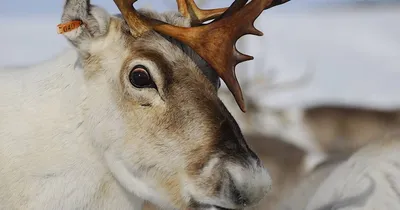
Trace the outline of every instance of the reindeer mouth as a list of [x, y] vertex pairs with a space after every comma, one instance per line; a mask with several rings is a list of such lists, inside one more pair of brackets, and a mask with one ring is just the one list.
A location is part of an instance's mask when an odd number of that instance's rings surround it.
[[218, 206], [211, 206], [210, 210], [241, 210], [239, 209], [231, 209]]
[[219, 206], [209, 204], [197, 203], [196, 202], [195, 208], [192, 209], [201, 210], [243, 210], [241, 209], [237, 209], [227, 208]]

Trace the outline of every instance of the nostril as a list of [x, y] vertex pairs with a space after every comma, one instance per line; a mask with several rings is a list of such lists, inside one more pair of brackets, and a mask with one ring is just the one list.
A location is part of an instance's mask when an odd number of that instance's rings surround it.
[[249, 201], [245, 194], [244, 194], [238, 189], [237, 184], [237, 182], [236, 184], [230, 175], [230, 196], [232, 201], [235, 205], [242, 206], [246, 206]]
[[256, 167], [263, 167], [263, 163], [261, 161], [257, 156], [255, 160], [256, 160]]

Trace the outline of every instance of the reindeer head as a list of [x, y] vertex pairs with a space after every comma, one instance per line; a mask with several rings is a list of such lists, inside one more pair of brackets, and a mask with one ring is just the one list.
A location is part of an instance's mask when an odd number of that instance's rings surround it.
[[[247, 1], [236, 1], [229, 9], [199, 10], [192, 1], [177, 0], [181, 14], [175, 13], [158, 14], [148, 11], [136, 11], [132, 5], [135, 1], [114, 0], [123, 16], [110, 16], [105, 11], [82, 0], [66, 0], [61, 28], [72, 21], [80, 26], [73, 30], [66, 29], [64, 35], [77, 49], [83, 69], [82, 73], [85, 86], [81, 89], [87, 93], [85, 116], [94, 142], [101, 150], [112, 173], [127, 191], [161, 206], [176, 208], [219, 208], [238, 209], [257, 203], [269, 191], [271, 183], [270, 177], [258, 158], [247, 145], [237, 124], [218, 97], [219, 76], [230, 85], [242, 110], [240, 89], [235, 78], [233, 68], [238, 62], [251, 58], [239, 53], [234, 49], [234, 42], [245, 33], [258, 32], [252, 26], [253, 21], [265, 9], [279, 4], [275, 1], [254, 0], [246, 5]], [[214, 18], [218, 18], [206, 26], [200, 23]]]

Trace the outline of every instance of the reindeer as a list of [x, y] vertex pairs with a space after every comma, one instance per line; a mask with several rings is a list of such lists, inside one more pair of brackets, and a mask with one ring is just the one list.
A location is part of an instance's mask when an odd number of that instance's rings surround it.
[[308, 107], [303, 110], [296, 116], [299, 118], [294, 118], [292, 122], [297, 120], [305, 124], [312, 133], [312, 140], [318, 144], [319, 146], [325, 153], [334, 155], [340, 153], [351, 154], [366, 144], [370, 141], [374, 141], [386, 133], [400, 129], [400, 109], [386, 110], [382, 110], [375, 108], [356, 106], [342, 105], [328, 104], [326, 105], [319, 105]]
[[[1, 73], [0, 134], [0, 209], [141, 209], [145, 199], [161, 207], [176, 209], [240, 209], [257, 204], [271, 189], [271, 178], [258, 157], [248, 146], [235, 120], [217, 96], [220, 78], [227, 84], [241, 109], [245, 111], [243, 95], [235, 76], [234, 65], [253, 58], [234, 50], [235, 41], [245, 34], [263, 35], [251, 25], [263, 11], [287, 1], [254, 0], [250, 2], [237, 0], [228, 8], [201, 10], [190, 0], [177, 0], [180, 13], [156, 13], [151, 11], [134, 9], [135, 0], [114, 0], [122, 15], [112, 16], [103, 9], [91, 4], [89, 0], [66, 0], [59, 30], [74, 47], [78, 61], [75, 70], [71, 52], [45, 64], [28, 69], [3, 69]], [[214, 20], [206, 24], [201, 23]]]

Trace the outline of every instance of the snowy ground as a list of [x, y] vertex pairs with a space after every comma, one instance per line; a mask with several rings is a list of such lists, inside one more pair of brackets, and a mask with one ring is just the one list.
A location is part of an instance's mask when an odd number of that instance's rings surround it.
[[[239, 65], [237, 69], [239, 77], [244, 74], [250, 74], [266, 72], [268, 68], [272, 67], [280, 71], [278, 79], [285, 80], [297, 77], [307, 68], [312, 68], [316, 70], [313, 81], [306, 87], [291, 91], [277, 92], [272, 92], [266, 97], [266, 90], [258, 90], [262, 102], [278, 106], [304, 106], [308, 104], [329, 102], [340, 103], [358, 104], [383, 108], [391, 108], [400, 106], [400, 29], [398, 22], [400, 18], [400, 6], [371, 9], [362, 8], [305, 9], [296, 11], [264, 12], [256, 23], [256, 27], [264, 32], [264, 37], [248, 36], [239, 41], [239, 49], [243, 52], [254, 56], [255, 60]], [[69, 45], [62, 36], [56, 33], [56, 27], [60, 17], [52, 14], [43, 16], [23, 17], [0, 16], [0, 24], [4, 29], [0, 35], [0, 66], [16, 66], [36, 64], [49, 59], [65, 50]]]

